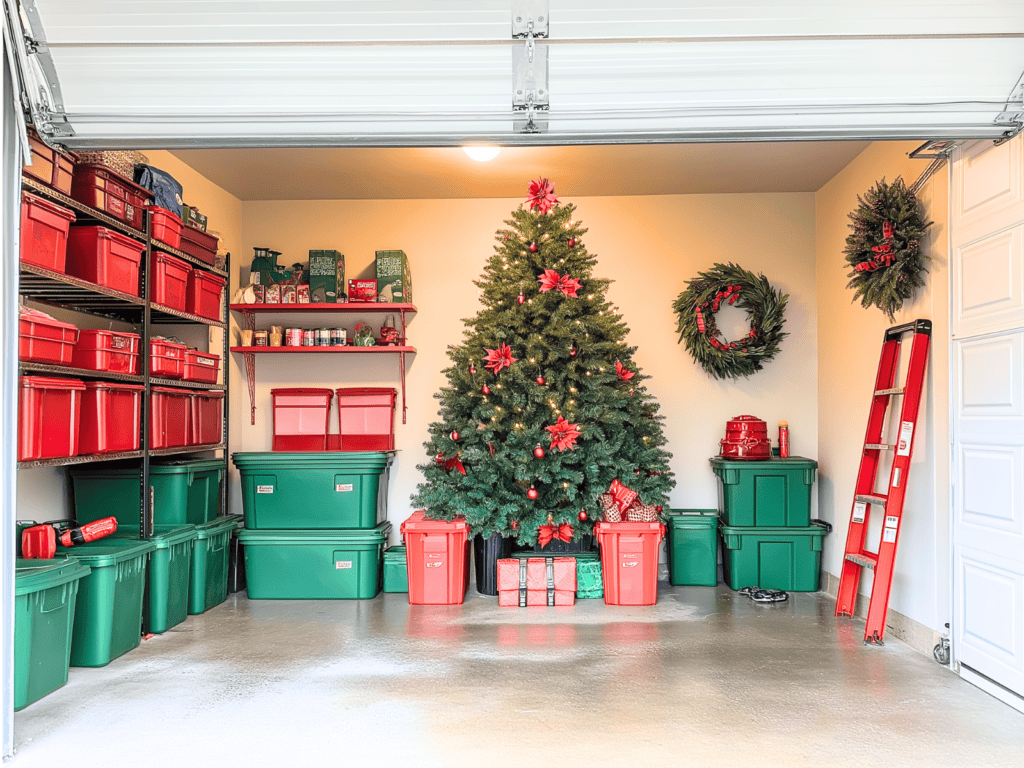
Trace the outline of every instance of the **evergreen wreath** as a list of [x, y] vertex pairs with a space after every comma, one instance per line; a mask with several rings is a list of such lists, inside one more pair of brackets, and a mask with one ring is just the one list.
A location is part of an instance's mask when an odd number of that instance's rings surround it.
[[890, 186], [884, 178], [862, 197], [858, 195], [858, 206], [849, 216], [851, 233], [846, 237], [845, 258], [850, 270], [848, 287], [855, 290], [853, 301], [860, 299], [863, 307], [877, 306], [893, 321], [906, 300], [912, 298], [917, 288], [924, 287], [929, 257], [921, 252], [921, 241], [932, 222], [927, 221], [913, 190], [907, 188], [902, 178], [897, 178]]
[[[679, 318], [677, 330], [689, 353], [712, 377], [719, 379], [746, 377], [761, 370], [764, 363], [772, 359], [779, 350], [781, 341], [787, 334], [783, 332], [784, 314], [788, 296], [774, 289], [765, 277], [731, 264], [715, 264], [711, 270], [698, 274], [672, 305]], [[723, 301], [746, 311], [751, 326], [747, 336], [731, 342], [723, 339], [715, 321], [715, 315]]]

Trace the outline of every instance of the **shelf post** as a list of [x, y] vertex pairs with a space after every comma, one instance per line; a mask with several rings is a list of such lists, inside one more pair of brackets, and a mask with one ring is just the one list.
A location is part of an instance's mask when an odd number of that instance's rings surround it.
[[[251, 425], [255, 425], [255, 381], [256, 377], [255, 364], [255, 354], [246, 351], [243, 356], [245, 366], [250, 403], [250, 420]], [[242, 314], [246, 330], [255, 332], [255, 313], [251, 311], [243, 311]]]

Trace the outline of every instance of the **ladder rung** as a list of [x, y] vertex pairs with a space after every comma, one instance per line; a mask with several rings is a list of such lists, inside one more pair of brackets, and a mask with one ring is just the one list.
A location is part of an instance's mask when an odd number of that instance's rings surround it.
[[865, 444], [864, 449], [881, 450], [890, 450], [894, 447], [892, 445], [880, 444]]
[[888, 389], [876, 390], [874, 393], [875, 396], [888, 395], [901, 395], [905, 392], [903, 387], [899, 387], [897, 388], [892, 388]]
[[855, 498], [856, 501], [874, 505], [884, 506], [887, 501], [887, 497], [879, 495], [856, 495]]
[[866, 553], [855, 554], [847, 553], [845, 559], [861, 566], [873, 569], [877, 566], [878, 559], [877, 555]]

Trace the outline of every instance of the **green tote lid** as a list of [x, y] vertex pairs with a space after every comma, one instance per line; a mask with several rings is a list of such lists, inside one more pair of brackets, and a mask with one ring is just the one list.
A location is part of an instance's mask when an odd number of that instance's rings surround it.
[[[197, 536], [196, 527], [190, 524], [180, 525], [155, 525], [153, 534], [149, 540], [156, 549], [165, 549], [184, 542], [194, 540]], [[121, 526], [112, 536], [119, 539], [126, 539], [139, 540], [139, 527]]]
[[[210, 459], [201, 459], [163, 463], [159, 464], [155, 463], [150, 465], [150, 475], [176, 475], [221, 470], [225, 468], [224, 460]], [[92, 467], [84, 468], [71, 468], [71, 475], [79, 477], [102, 478], [141, 478], [141, 469], [137, 467]]]
[[386, 521], [371, 529], [307, 530], [243, 530], [238, 533], [239, 541], [246, 545], [271, 545], [280, 544], [297, 545], [310, 544], [314, 545], [335, 544], [340, 547], [348, 545], [376, 545], [383, 544], [392, 528], [392, 524]]
[[233, 530], [237, 527], [237, 516], [233, 515], [218, 516], [209, 522], [199, 524], [194, 527], [197, 535], [196, 539], [203, 540], [217, 536], [227, 531], [229, 532]]
[[718, 523], [718, 509], [668, 509], [668, 525], [673, 528], [695, 528], [716, 527]]
[[338, 451], [328, 452], [248, 452], [232, 454], [232, 461], [239, 470], [247, 470], [258, 469], [271, 471], [275, 469], [336, 468], [340, 470], [351, 469], [384, 469], [395, 457], [395, 451], [344, 452]]
[[781, 470], [786, 469], [816, 469], [818, 465], [817, 461], [801, 457], [793, 457], [782, 458], [774, 456], [766, 459], [752, 460], [741, 460], [724, 458], [716, 456], [708, 459], [714, 469], [737, 468], [741, 469], [749, 468]]
[[16, 597], [37, 592], [77, 580], [88, 574], [91, 568], [81, 564], [76, 557], [67, 556], [50, 559], [33, 559], [17, 558], [16, 563]]
[[58, 553], [64, 553], [73, 556], [83, 564], [93, 568], [113, 565], [149, 553], [155, 549], [154, 544], [148, 541], [140, 541], [136, 539], [120, 538], [114, 538], [109, 536], [98, 540], [78, 545], [71, 548], [58, 547]]

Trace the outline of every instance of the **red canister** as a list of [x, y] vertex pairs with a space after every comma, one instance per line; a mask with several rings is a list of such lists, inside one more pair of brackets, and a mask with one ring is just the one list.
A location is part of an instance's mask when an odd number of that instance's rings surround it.
[[725, 438], [720, 441], [720, 456], [725, 458], [745, 460], [761, 460], [771, 458], [771, 444], [768, 435], [766, 422], [754, 416], [742, 415], [728, 421]]

